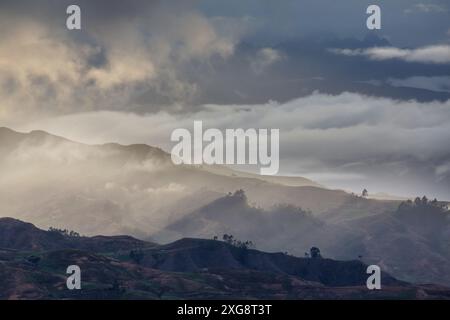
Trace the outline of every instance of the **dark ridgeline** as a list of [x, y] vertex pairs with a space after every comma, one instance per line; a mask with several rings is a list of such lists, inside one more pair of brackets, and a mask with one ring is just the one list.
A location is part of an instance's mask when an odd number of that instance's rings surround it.
[[[437, 286], [416, 286], [397, 280], [386, 273], [382, 275], [383, 290], [371, 291], [366, 288], [366, 265], [359, 261], [339, 261], [323, 258], [317, 252], [318, 248], [311, 248], [312, 258], [299, 258], [283, 253], [267, 253], [237, 245], [239, 242], [185, 238], [165, 245], [159, 245], [126, 236], [108, 236], [83, 237], [73, 232], [58, 230], [44, 231], [31, 224], [10, 218], [0, 218], [0, 298], [39, 299], [159, 299], [163, 298], [184, 299], [234, 298], [239, 299], [351, 299], [450, 298], [450, 289]], [[68, 290], [65, 286], [67, 265], [78, 264], [82, 271], [82, 290]]]

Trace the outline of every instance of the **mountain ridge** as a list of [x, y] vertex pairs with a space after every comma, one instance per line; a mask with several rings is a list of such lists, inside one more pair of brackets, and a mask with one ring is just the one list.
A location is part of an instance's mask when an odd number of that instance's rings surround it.
[[[24, 233], [42, 232], [49, 235], [55, 232], [41, 230], [28, 223], [13, 219], [0, 219], [0, 243], [10, 248], [0, 248], [0, 299], [347, 299], [430, 299], [435, 298], [450, 299], [450, 288], [430, 285], [413, 285], [397, 280], [386, 274], [382, 275], [383, 286], [381, 290], [369, 290], [365, 288], [366, 266], [360, 261], [338, 261], [321, 258], [299, 258], [280, 253], [268, 253], [236, 246], [218, 240], [194, 239], [186, 238], [164, 245], [141, 243], [141, 247], [129, 242], [124, 246], [109, 247], [108, 252], [101, 253], [96, 250], [67, 248], [68, 242], [54, 242], [61, 247], [47, 248], [42, 237], [37, 239], [44, 242], [38, 246], [34, 237], [24, 237]], [[65, 267], [76, 263], [82, 269], [82, 290], [69, 291], [65, 287]], [[17, 237], [33, 241], [25, 247], [22, 241], [19, 248], [35, 248], [27, 251], [17, 250], [17, 245], [4, 240], [10, 235], [4, 231], [13, 229], [18, 232]], [[91, 242], [99, 241], [103, 236], [90, 237]]]
[[[76, 230], [86, 236], [101, 234], [107, 236], [126, 234], [142, 239], [165, 243], [184, 237], [210, 238], [226, 233], [241, 239], [254, 241], [260, 249], [267, 251], [286, 251], [301, 257], [312, 246], [319, 246], [326, 256], [340, 260], [351, 260], [357, 257], [370, 264], [378, 264], [397, 278], [411, 282], [450, 283], [450, 278], [444, 267], [449, 263], [450, 256], [446, 242], [450, 233], [450, 228], [446, 220], [427, 223], [428, 214], [414, 214], [415, 220], [403, 218], [396, 213], [401, 202], [368, 199], [341, 191], [312, 186], [295, 185], [302, 181], [265, 181], [266, 177], [234, 174], [231, 169], [221, 170], [199, 166], [174, 166], [165, 151], [145, 145], [124, 146], [114, 143], [99, 145], [86, 145], [51, 136], [43, 132], [23, 134], [3, 128], [0, 132], [0, 165], [3, 169], [0, 181], [0, 216], [6, 215], [32, 223], [43, 229], [54, 228]], [[243, 190], [247, 200], [219, 205], [223, 198], [233, 194], [237, 190]], [[419, 213], [425, 213], [426, 209], [418, 208]], [[19, 139], [8, 138], [11, 134]]]

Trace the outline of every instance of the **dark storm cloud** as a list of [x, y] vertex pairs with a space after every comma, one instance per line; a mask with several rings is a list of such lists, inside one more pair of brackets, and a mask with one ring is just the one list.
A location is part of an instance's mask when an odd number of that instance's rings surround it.
[[[65, 26], [67, 1], [15, 2], [1, 2], [0, 23], [5, 34], [0, 45], [0, 54], [3, 82], [12, 78], [18, 85], [17, 96], [4, 90], [6, 113], [17, 111], [14, 105], [21, 104], [29, 116], [35, 108], [38, 114], [74, 112], [92, 109], [107, 109], [148, 112], [190, 101], [198, 89], [195, 83], [190, 82], [181, 72], [183, 65], [191, 63], [207, 63], [212, 56], [224, 58], [232, 54], [237, 39], [234, 34], [224, 33], [217, 29], [210, 19], [201, 14], [193, 5], [193, 1], [171, 2], [163, 1], [80, 1], [82, 24], [82, 31], [68, 31]], [[36, 76], [46, 80], [39, 83], [28, 81]], [[56, 95], [46, 95], [45, 92], [56, 92]], [[47, 96], [48, 102], [42, 101]]]
[[[285, 101], [310, 94], [316, 90], [333, 94], [349, 91], [372, 95], [424, 101], [449, 99], [448, 93], [429, 90], [433, 86], [409, 87], [393, 86], [389, 79], [404, 79], [414, 77], [441, 77], [450, 74], [450, 67], [415, 64], [406, 64], [402, 61], [371, 61], [363, 56], [366, 51], [379, 46], [389, 46], [400, 52], [399, 44], [412, 42], [432, 45], [428, 42], [447, 37], [448, 19], [443, 22], [448, 12], [436, 8], [446, 8], [446, 4], [439, 1], [429, 1], [409, 13], [410, 1], [378, 1], [382, 8], [383, 28], [379, 31], [368, 31], [365, 26], [366, 8], [373, 1], [289, 0], [280, 4], [272, 1], [184, 1], [157, 1], [81, 0], [76, 2], [82, 9], [82, 31], [71, 32], [65, 29], [65, 10], [72, 0], [21, 1], [1, 1], [1, 27], [7, 35], [3, 42], [5, 64], [21, 64], [13, 68], [5, 67], [2, 83], [15, 83], [18, 87], [17, 95], [8, 95], [10, 111], [19, 102], [28, 112], [38, 108], [39, 113], [54, 113], [101, 109], [124, 110], [142, 113], [168, 109], [178, 112], [190, 112], [202, 103], [262, 103], [270, 100]], [[427, 32], [426, 38], [413, 30], [423, 18], [428, 22], [420, 27]], [[362, 54], [340, 55], [329, 52], [333, 48]], [[34, 58], [22, 53], [25, 46], [36, 52]], [[37, 92], [33, 95], [20, 96], [19, 90]], [[27, 81], [29, 77], [42, 79], [39, 83]]]
[[375, 4], [380, 6], [382, 11], [382, 28], [378, 33], [383, 36], [388, 37], [394, 46], [421, 46], [441, 42], [447, 39], [446, 33], [449, 27], [450, 15], [449, 4], [447, 0], [419, 0], [415, 1], [407, 0], [345, 0], [341, 1], [329, 0], [286, 0], [281, 3], [269, 0], [232, 0], [226, 1], [216, 0], [202, 1], [202, 7], [205, 12], [212, 15], [246, 16], [254, 17], [259, 28], [254, 29], [254, 36], [258, 41], [271, 44], [278, 42], [312, 34], [331, 33], [341, 37], [363, 37], [366, 32], [366, 10], [369, 5]]
[[212, 61], [208, 68], [200, 71], [198, 67], [186, 66], [183, 72], [202, 89], [197, 97], [197, 103], [263, 103], [270, 100], [274, 100], [282, 102], [302, 96], [306, 96], [317, 90], [324, 93], [337, 94], [347, 91], [406, 100], [413, 99], [420, 101], [447, 100], [450, 96], [447, 92], [435, 92], [432, 85], [412, 86], [393, 86], [389, 79], [400, 79], [421, 76], [423, 81], [437, 77], [443, 77], [450, 74], [450, 64], [440, 64], [436, 65], [398, 60], [371, 60], [359, 55], [346, 56], [334, 54], [329, 48], [366, 48], [392, 46], [388, 41], [375, 35], [368, 35], [362, 40], [351, 38], [343, 39], [332, 36], [311, 37], [282, 42], [269, 48], [277, 58], [265, 65], [260, 63], [256, 65], [264, 65], [264, 70], [254, 71], [254, 65], [261, 57], [261, 51], [268, 50], [248, 43], [242, 43], [236, 47], [233, 55], [226, 60]]

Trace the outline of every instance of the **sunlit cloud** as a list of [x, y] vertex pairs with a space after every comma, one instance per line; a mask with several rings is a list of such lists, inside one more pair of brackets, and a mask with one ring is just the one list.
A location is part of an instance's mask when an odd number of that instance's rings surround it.
[[422, 63], [439, 64], [450, 64], [450, 45], [433, 45], [435, 46], [430, 46], [413, 49], [404, 49], [393, 47], [376, 47], [364, 49], [330, 49], [332, 53], [348, 56], [363, 56], [373, 60], [380, 60], [378, 61], [395, 59], [410, 62]]

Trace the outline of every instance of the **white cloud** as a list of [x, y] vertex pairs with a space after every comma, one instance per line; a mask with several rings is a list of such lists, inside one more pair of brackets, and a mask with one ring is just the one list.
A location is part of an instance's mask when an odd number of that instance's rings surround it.
[[330, 49], [331, 52], [342, 55], [351, 56], [364, 56], [372, 60], [385, 60], [396, 59], [408, 62], [412, 62], [436, 64], [450, 64], [450, 45], [433, 45], [435, 46], [430, 46], [413, 49], [404, 49], [393, 47], [376, 47], [364, 49]]
[[425, 4], [423, 3], [418, 3], [409, 8], [404, 10], [404, 12], [408, 14], [416, 12], [431, 13], [443, 13], [448, 12], [448, 8], [442, 5], [430, 3]]
[[400, 101], [384, 98], [376, 98], [348, 93], [332, 96], [318, 93], [282, 104], [273, 102], [261, 105], [234, 105], [228, 106], [208, 105], [201, 111], [190, 114], [176, 115], [165, 112], [142, 116], [128, 113], [103, 111], [68, 115], [25, 124], [17, 128], [24, 130], [41, 129], [76, 140], [89, 143], [99, 143], [115, 141], [126, 144], [139, 142], [160, 146], [169, 151], [172, 145], [169, 139], [172, 130], [179, 127], [192, 128], [193, 121], [199, 119], [203, 120], [204, 126], [222, 129], [231, 128], [280, 128], [281, 144], [281, 156], [295, 163], [299, 159], [310, 160], [312, 165], [327, 162], [332, 165], [341, 165], [374, 159], [402, 159], [411, 158], [423, 161], [446, 156], [450, 151], [445, 147], [450, 139], [450, 101], [442, 102], [419, 103], [412, 101]]
[[364, 185], [374, 191], [382, 191], [400, 194], [417, 194], [429, 192], [441, 197], [449, 190], [432, 184], [450, 180], [449, 171], [445, 169], [449, 162], [450, 150], [447, 145], [450, 140], [450, 101], [421, 103], [414, 101], [399, 101], [386, 98], [378, 98], [349, 93], [345, 93], [335, 96], [316, 93], [310, 96], [283, 103], [271, 102], [260, 105], [207, 105], [198, 112], [187, 114], [172, 114], [165, 111], [144, 115], [121, 112], [99, 111], [54, 117], [23, 124], [14, 128], [24, 131], [40, 129], [78, 141], [89, 143], [119, 142], [124, 144], [143, 143], [161, 147], [168, 151], [174, 146], [169, 137], [174, 128], [192, 128], [194, 120], [202, 120], [205, 128], [212, 127], [223, 130], [227, 128], [280, 128], [280, 174], [312, 175], [326, 185], [356, 190]]
[[439, 92], [450, 92], [450, 76], [436, 76], [432, 77], [420, 76], [408, 77], [410, 78], [400, 79], [392, 78], [387, 80], [387, 83], [393, 86], [400, 87], [409, 87], [413, 88], [424, 89]]
[[261, 73], [267, 68], [278, 61], [282, 59], [282, 54], [277, 50], [270, 48], [263, 48], [258, 51], [256, 55], [251, 62], [250, 65], [253, 71], [258, 74]]

